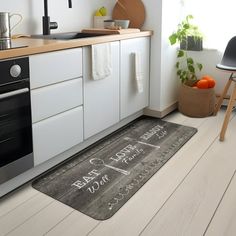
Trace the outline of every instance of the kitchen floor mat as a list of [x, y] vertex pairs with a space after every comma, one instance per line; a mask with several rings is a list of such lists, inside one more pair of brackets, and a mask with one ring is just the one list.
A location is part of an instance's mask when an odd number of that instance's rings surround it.
[[[33, 181], [32, 186], [36, 189], [69, 206], [97, 220], [105, 220], [109, 218], [124, 205], [126, 201], [130, 199], [181, 147], [197, 132], [197, 129], [190, 127], [168, 122], [155, 118], [144, 116], [132, 122], [128, 125], [103, 139], [85, 150], [75, 155], [71, 158], [60, 165], [44, 174]], [[152, 191], [158, 191], [157, 188]]]

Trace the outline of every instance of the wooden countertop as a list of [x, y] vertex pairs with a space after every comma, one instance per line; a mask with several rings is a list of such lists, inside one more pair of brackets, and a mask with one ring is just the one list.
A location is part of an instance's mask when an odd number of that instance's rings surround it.
[[152, 35], [152, 31], [143, 31], [136, 33], [122, 34], [110, 35], [94, 37], [77, 39], [71, 40], [51, 40], [27, 38], [23, 38], [13, 39], [12, 42], [18, 44], [27, 45], [27, 47], [17, 48], [16, 49], [4, 50], [0, 51], [0, 60], [4, 59], [8, 59], [18, 57], [31, 55], [35, 54], [48, 52], [66, 49], [73, 48], [95, 44], [115, 41], [119, 40], [126, 39], [141, 37], [150, 36]]

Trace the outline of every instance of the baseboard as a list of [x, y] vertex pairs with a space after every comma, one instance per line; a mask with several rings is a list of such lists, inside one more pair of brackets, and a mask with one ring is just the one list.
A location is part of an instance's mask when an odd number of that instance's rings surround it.
[[148, 108], [144, 109], [144, 115], [152, 116], [153, 117], [162, 118], [171, 112], [177, 109], [177, 102], [174, 103], [168, 107], [163, 110], [164, 111], [159, 111], [153, 110]]

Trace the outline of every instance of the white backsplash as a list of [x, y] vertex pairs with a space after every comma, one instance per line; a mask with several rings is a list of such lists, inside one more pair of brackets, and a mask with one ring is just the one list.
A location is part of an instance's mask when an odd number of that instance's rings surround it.
[[[50, 17], [51, 21], [56, 21], [58, 24], [58, 30], [52, 30], [52, 32], [57, 32], [76, 31], [80, 30], [84, 28], [92, 27], [93, 23], [93, 15], [96, 9], [104, 6], [108, 9], [108, 13], [111, 14], [111, 13], [116, 1], [114, 0], [72, 0], [72, 8], [68, 8], [68, 0], [48, 0], [48, 13]], [[21, 33], [26, 34], [38, 34], [42, 33], [42, 16], [44, 15], [43, 0], [0, 0], [0, 12], [20, 13], [23, 17], [22, 23], [13, 30], [12, 34], [17, 34]], [[16, 19], [12, 18], [12, 24], [14, 24], [13, 20], [18, 20]]]

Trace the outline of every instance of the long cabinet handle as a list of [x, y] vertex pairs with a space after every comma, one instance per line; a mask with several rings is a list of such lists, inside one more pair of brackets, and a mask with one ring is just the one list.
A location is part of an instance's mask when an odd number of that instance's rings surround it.
[[21, 94], [29, 92], [29, 88], [24, 88], [22, 89], [16, 90], [9, 92], [1, 94], [0, 95], [0, 99], [2, 99], [10, 97]]

